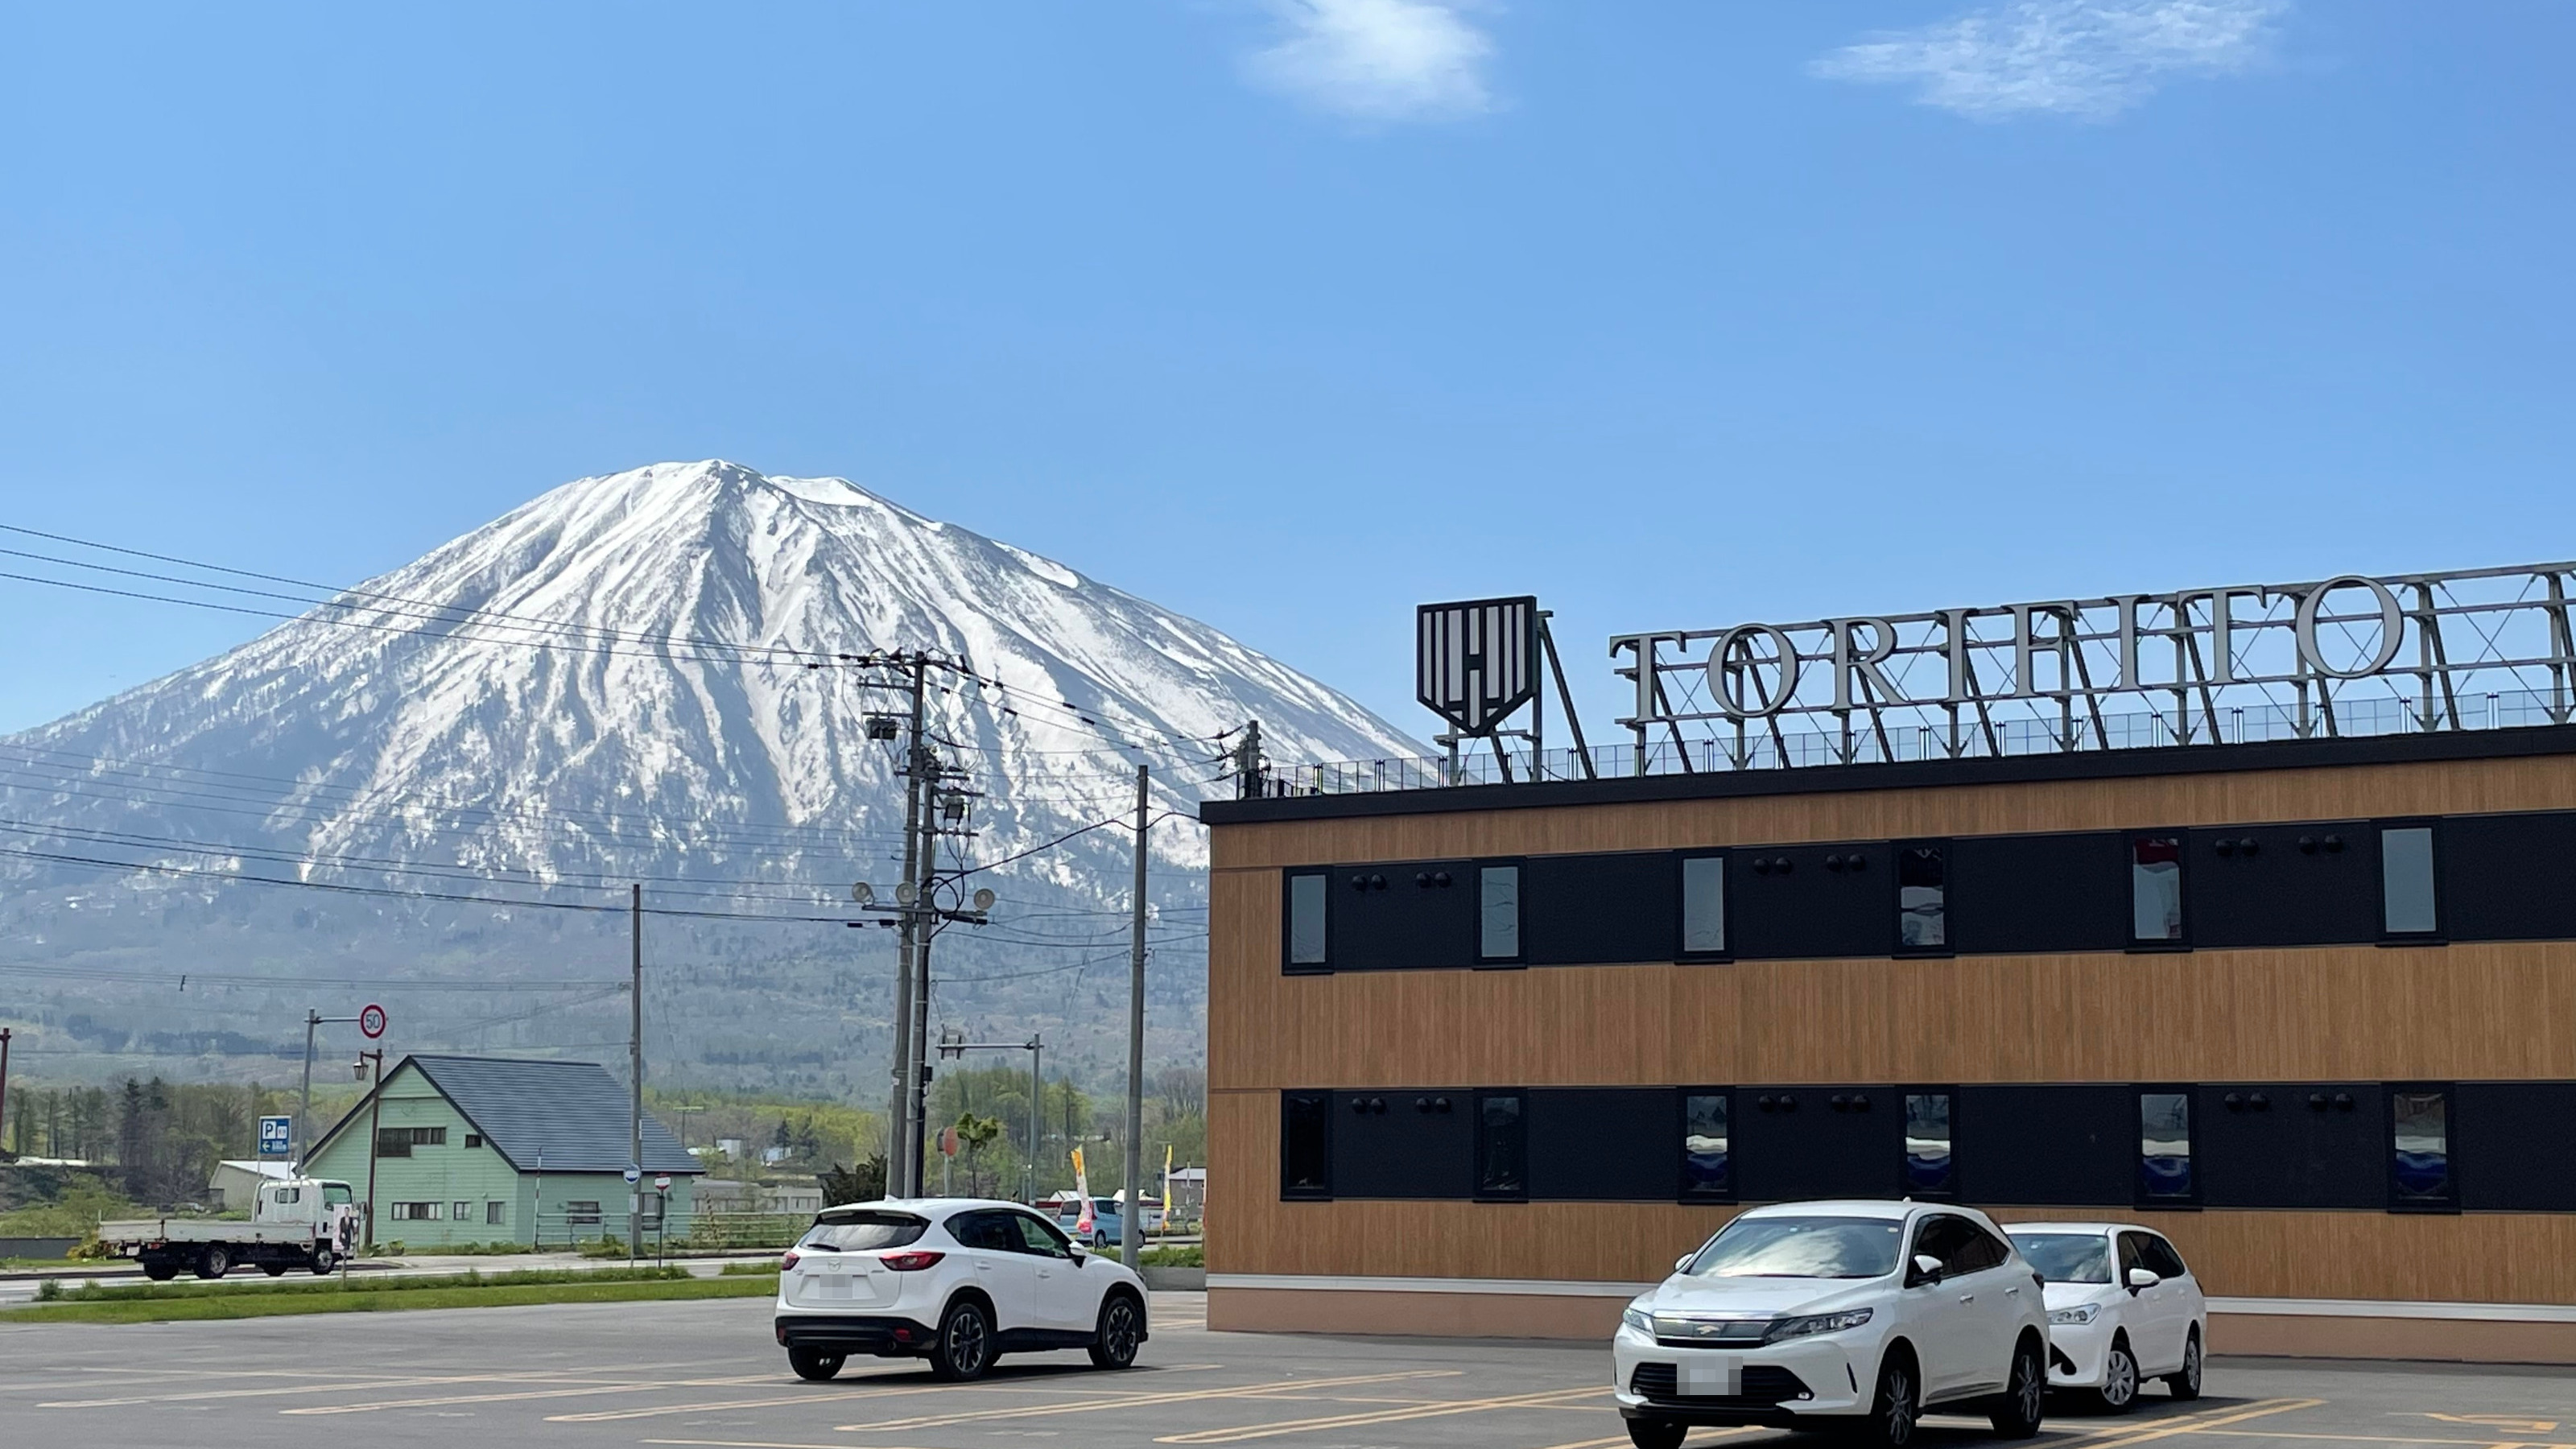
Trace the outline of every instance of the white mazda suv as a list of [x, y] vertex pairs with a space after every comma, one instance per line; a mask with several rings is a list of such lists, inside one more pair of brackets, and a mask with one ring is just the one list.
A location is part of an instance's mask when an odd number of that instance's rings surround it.
[[1086, 1349], [1096, 1367], [1121, 1370], [1131, 1364], [1147, 1335], [1146, 1296], [1139, 1276], [1115, 1260], [1094, 1256], [1032, 1210], [1008, 1201], [961, 1199], [890, 1200], [827, 1209], [782, 1261], [773, 1331], [799, 1378], [832, 1379], [852, 1353], [926, 1357], [935, 1375], [952, 1380], [976, 1379], [1004, 1352]]
[[1800, 1429], [1844, 1429], [1883, 1449], [1910, 1444], [1921, 1413], [1935, 1408], [1986, 1413], [1998, 1435], [2025, 1439], [2038, 1433], [2043, 1415], [2047, 1324], [2040, 1278], [1986, 1216], [1966, 1208], [1907, 1201], [1827, 1201], [1758, 1207], [1741, 1213], [1701, 1248], [1677, 1262], [1674, 1276], [1627, 1306], [1613, 1345], [1616, 1399], [1638, 1449], [1677, 1449], [1691, 1425], [1763, 1425]]
[[2194, 1275], [2164, 1235], [2135, 1224], [2103, 1222], [2016, 1223], [2007, 1230], [2016, 1247], [2045, 1279], [2051, 1341], [2049, 1384], [2054, 1388], [2091, 1391], [2111, 1413], [2132, 1409], [2144, 1379], [2161, 1377], [2176, 1400], [2199, 1398], [2207, 1321], [2206, 1300]]

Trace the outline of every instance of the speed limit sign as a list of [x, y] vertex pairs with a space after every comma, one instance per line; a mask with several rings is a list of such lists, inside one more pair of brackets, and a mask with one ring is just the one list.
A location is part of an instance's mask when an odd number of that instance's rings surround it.
[[380, 1005], [370, 1004], [361, 1009], [358, 1018], [358, 1023], [363, 1034], [370, 1039], [382, 1038], [387, 1026], [387, 1014]]

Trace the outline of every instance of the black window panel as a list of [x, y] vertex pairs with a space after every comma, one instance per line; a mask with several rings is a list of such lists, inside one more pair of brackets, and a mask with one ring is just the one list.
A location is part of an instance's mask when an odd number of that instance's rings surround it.
[[2199, 1202], [2199, 1166], [2194, 1149], [2195, 1126], [2192, 1093], [2188, 1087], [2166, 1085], [2141, 1088], [2138, 1093], [2138, 1170], [2135, 1183], [2139, 1207], [2186, 1207]]
[[2252, 947], [2374, 942], [2382, 937], [2378, 832], [2369, 822], [2339, 822], [2195, 829], [2187, 833], [2184, 865], [2191, 941], [2198, 947]]
[[1525, 960], [1532, 965], [1664, 962], [1672, 960], [1678, 952], [1679, 876], [1672, 856], [1661, 852], [1533, 857], [1521, 862], [1522, 942]]
[[1487, 1200], [1527, 1200], [1529, 1191], [1528, 1113], [1526, 1093], [1515, 1090], [1494, 1090], [1475, 1093], [1476, 1132], [1475, 1157], [1477, 1198]]
[[1738, 1087], [1734, 1097], [1733, 1156], [1738, 1194], [1746, 1201], [1788, 1201], [1811, 1198], [1886, 1197], [1896, 1190], [1903, 1157], [1904, 1125], [1901, 1095], [1889, 1087]]
[[1949, 843], [1950, 908], [1949, 925], [1954, 950], [1962, 954], [2115, 951], [2130, 945], [2130, 857], [2127, 837], [2119, 832], [1956, 839]]
[[1292, 871], [1282, 874], [1282, 968], [1289, 972], [1322, 972], [1330, 969], [1328, 928], [1335, 877], [1327, 871]]
[[2456, 1211], [2459, 1205], [2461, 1176], [2458, 1155], [2458, 1093], [2448, 1083], [2406, 1083], [2387, 1086], [2389, 1193], [2390, 1208], [2400, 1211]]
[[2453, 940], [2576, 939], [2576, 812], [2448, 818], [2440, 823], [2437, 852], [2444, 937]]
[[2231, 1208], [2371, 1209], [2383, 1205], [2387, 1190], [2383, 1140], [2386, 1130], [2386, 1109], [2378, 1083], [2273, 1083], [2203, 1085], [2196, 1090], [2193, 1124], [2194, 1153], [2205, 1206]]
[[1391, 1089], [1335, 1093], [1332, 1132], [1332, 1184], [1335, 1198], [1466, 1199], [1476, 1195], [1476, 1100], [1473, 1093], [1444, 1088]]
[[1959, 1092], [1961, 1129], [1955, 1146], [1961, 1177], [1977, 1202], [2012, 1205], [2119, 1205], [2133, 1202], [2138, 1142], [2137, 1100], [2134, 1090], [2124, 1084], [1964, 1086]]
[[1903, 1116], [1903, 1158], [1900, 1170], [1899, 1195], [1920, 1198], [1956, 1198], [1960, 1191], [1956, 1167], [1957, 1095], [1950, 1087], [1917, 1087], [1897, 1093]]
[[1677, 1095], [1680, 1117], [1678, 1194], [1683, 1201], [1728, 1202], [1736, 1201], [1733, 1147], [1733, 1124], [1736, 1118], [1734, 1093], [1730, 1087], [1682, 1088]]
[[1677, 1095], [1667, 1088], [1533, 1089], [1526, 1094], [1529, 1196], [1536, 1199], [1611, 1201], [1669, 1201], [1674, 1197], [1675, 1145], [1680, 1130]]
[[[2461, 1083], [2452, 1091], [2456, 1117], [2472, 1125], [2466, 1149], [2471, 1159], [2462, 1164], [2460, 1202], [2466, 1209], [2502, 1211], [2576, 1211], [2576, 1108], [2576, 1082]], [[2453, 1125], [2451, 1151], [2459, 1163], [2463, 1148], [2459, 1126]]]
[[1892, 850], [1896, 887], [1893, 950], [1901, 955], [1948, 955], [1955, 949], [1949, 929], [1948, 906], [1947, 842], [1934, 840], [1899, 842]]
[[1447, 860], [1336, 866], [1328, 902], [1329, 961], [1335, 971], [1473, 967], [1478, 962], [1479, 878], [1475, 861]]
[[1838, 957], [1885, 957], [1890, 955], [1895, 892], [1890, 845], [1881, 843], [1739, 849], [1731, 853], [1727, 887], [1733, 898], [1734, 956], [1739, 959]]
[[1322, 1199], [1332, 1197], [1332, 1141], [1335, 1105], [1331, 1092], [1293, 1091], [1282, 1093], [1281, 1158], [1281, 1195], [1283, 1199]]

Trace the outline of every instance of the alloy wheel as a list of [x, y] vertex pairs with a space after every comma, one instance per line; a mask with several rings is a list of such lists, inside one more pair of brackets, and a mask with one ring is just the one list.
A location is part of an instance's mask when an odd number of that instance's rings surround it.
[[948, 1357], [962, 1376], [971, 1377], [983, 1368], [988, 1352], [988, 1335], [982, 1315], [978, 1312], [965, 1311], [953, 1314], [948, 1327], [947, 1343]]
[[1915, 1407], [1911, 1379], [1901, 1367], [1892, 1367], [1885, 1372], [1882, 1391], [1885, 1402], [1882, 1426], [1882, 1442], [1891, 1449], [1902, 1449], [1910, 1443], [1915, 1424]]
[[2109, 1351], [2105, 1366], [2105, 1379], [2099, 1394], [2106, 1406], [2116, 1412], [2127, 1409], [2135, 1401], [2138, 1385], [2137, 1366], [2126, 1344], [2114, 1344]]

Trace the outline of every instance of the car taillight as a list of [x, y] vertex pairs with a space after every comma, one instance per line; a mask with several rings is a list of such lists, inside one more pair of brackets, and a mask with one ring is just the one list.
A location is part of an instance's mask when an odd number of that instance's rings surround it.
[[781, 1261], [780, 1267], [782, 1272], [794, 1269], [800, 1260], [799, 1254], [792, 1250], [785, 1253]]
[[945, 1254], [935, 1251], [911, 1251], [883, 1254], [880, 1260], [889, 1270], [900, 1272], [918, 1271], [930, 1268], [942, 1260]]

